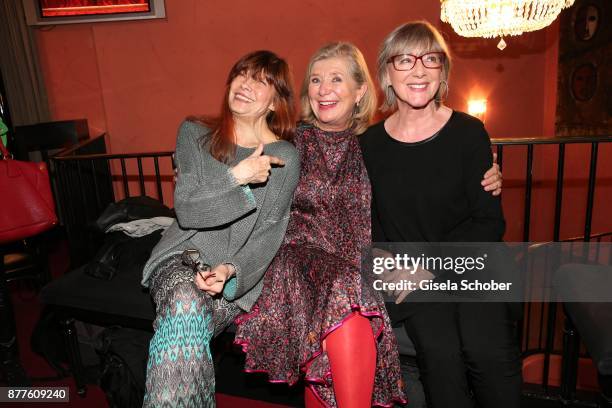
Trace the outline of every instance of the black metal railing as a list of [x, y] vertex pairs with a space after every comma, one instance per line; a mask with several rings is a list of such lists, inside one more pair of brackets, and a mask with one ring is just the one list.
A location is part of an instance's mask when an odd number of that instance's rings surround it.
[[167, 204], [169, 193], [165, 198], [163, 185], [173, 181], [172, 151], [145, 153], [107, 154], [104, 138], [100, 137], [89, 141], [64, 152], [52, 158], [51, 162], [57, 177], [59, 194], [57, 206], [62, 224], [66, 230], [71, 258], [71, 266], [75, 267], [87, 262], [95, 252], [99, 243], [95, 240], [96, 234], [93, 228], [94, 222], [109, 204], [126, 197], [147, 195]]
[[586, 211], [583, 237], [587, 240], [591, 238], [592, 216], [598, 158], [599, 144], [612, 142], [612, 136], [593, 136], [591, 137], [519, 138], [492, 138], [492, 144], [496, 147], [499, 166], [503, 169], [504, 150], [508, 146], [524, 146], [526, 150], [525, 195], [524, 200], [523, 231], [522, 242], [529, 242], [530, 238], [531, 214], [531, 205], [533, 186], [533, 159], [535, 146], [554, 145], [558, 146], [554, 220], [553, 241], [558, 242], [560, 238], [561, 215], [564, 181], [566, 150], [566, 145], [591, 144], [591, 149], [588, 182]]
[[[68, 235], [73, 265], [79, 265], [91, 257], [94, 246], [89, 244], [90, 234], [88, 228], [110, 202], [133, 195], [149, 195], [164, 202], [169, 200], [163, 189], [172, 192], [172, 152], [116, 154], [107, 154], [103, 140], [94, 139], [52, 158], [52, 163], [58, 178], [60, 192], [58, 207]], [[612, 143], [612, 136], [593, 137], [537, 138], [493, 138], [492, 143], [498, 154], [498, 162], [505, 173], [510, 164], [504, 163], [504, 155], [511, 149], [524, 149], [524, 155], [519, 165], [525, 164], [524, 178], [519, 186], [524, 187], [522, 241], [529, 242], [532, 229], [532, 204], [535, 179], [533, 175], [535, 150], [543, 146], [557, 146], [554, 205], [548, 210], [554, 213], [551, 235], [551, 242], [569, 241], [612, 240], [612, 234], [608, 232], [593, 233], [592, 228], [595, 193], [598, 184], [597, 169], [600, 153], [599, 144]], [[560, 304], [552, 303], [529, 303], [525, 305], [525, 315], [521, 330], [521, 342], [523, 355], [528, 356], [541, 353], [543, 357], [542, 387], [546, 393], [549, 388], [548, 379], [551, 367], [551, 356], [562, 352], [559, 346], [562, 329], [558, 323], [561, 317]], [[588, 176], [584, 182], [586, 186], [586, 206], [584, 216], [583, 234], [577, 237], [562, 238], [560, 233], [563, 223], [562, 212], [564, 201], [565, 173], [567, 145], [590, 146], [590, 159], [588, 163]], [[575, 376], [565, 375], [564, 381], [575, 382]], [[555, 160], [554, 156], [547, 156], [543, 160]], [[518, 163], [513, 160], [512, 167]]]
[[[588, 137], [540, 138], [494, 138], [492, 142], [496, 147], [499, 166], [503, 169], [504, 150], [510, 146], [521, 146], [525, 148], [525, 188], [522, 238], [523, 242], [529, 242], [531, 229], [534, 153], [534, 147], [546, 145], [554, 145], [558, 146], [557, 157], [554, 209], [552, 237], [552, 242], [588, 242], [594, 240], [599, 243], [603, 241], [612, 241], [612, 233], [608, 231], [593, 234], [592, 229], [593, 213], [597, 180], [597, 166], [599, 158], [599, 144], [612, 142], [612, 136], [594, 136]], [[568, 401], [575, 398], [579, 351], [579, 336], [569, 319], [565, 318], [564, 326], [558, 323], [564, 312], [561, 302], [533, 303], [525, 303], [525, 313], [521, 328], [521, 343], [523, 356], [532, 356], [538, 354], [542, 355], [542, 375], [541, 390], [546, 398], [552, 393], [549, 381], [551, 369], [551, 358], [556, 355], [562, 357], [562, 368], [559, 398]], [[590, 145], [590, 154], [588, 178], [586, 182], [587, 188], [583, 231], [583, 235], [577, 237], [561, 238], [562, 214], [567, 145], [578, 145]]]

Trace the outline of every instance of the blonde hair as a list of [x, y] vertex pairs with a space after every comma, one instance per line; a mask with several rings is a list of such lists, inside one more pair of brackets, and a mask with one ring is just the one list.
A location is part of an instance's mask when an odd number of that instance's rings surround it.
[[[388, 62], [391, 57], [402, 53], [419, 51], [422, 52], [443, 52], [445, 56], [442, 68], [442, 79], [441, 84], [435, 96], [435, 101], [438, 107], [443, 98], [443, 94], [448, 92], [448, 79], [450, 74], [451, 64], [451, 59], [448, 47], [440, 32], [433, 26], [429, 23], [425, 21], [417, 21], [404, 24], [398, 27], [389, 34], [383, 42], [379, 51], [377, 63], [377, 76], [384, 96], [384, 100], [380, 109], [384, 112], [393, 111], [397, 109], [397, 98], [391, 84], [388, 72]], [[445, 86], [445, 92], [441, 91], [443, 83]]]
[[345, 59], [348, 63], [348, 70], [351, 76], [358, 86], [366, 85], [365, 93], [356, 106], [348, 127], [354, 127], [355, 133], [358, 134], [365, 132], [372, 120], [376, 110], [377, 102], [375, 88], [366, 63], [361, 51], [353, 44], [346, 42], [334, 42], [326, 45], [319, 49], [311, 58], [308, 65], [301, 90], [302, 120], [311, 124], [316, 124], [316, 118], [309, 102], [308, 92], [313, 66], [316, 62], [327, 59], [339, 57]]

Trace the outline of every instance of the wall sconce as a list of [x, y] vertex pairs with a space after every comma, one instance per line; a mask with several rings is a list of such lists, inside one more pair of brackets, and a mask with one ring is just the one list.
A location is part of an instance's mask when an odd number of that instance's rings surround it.
[[479, 99], [477, 100], [468, 100], [468, 113], [482, 121], [484, 124], [485, 120], [485, 116], [487, 108], [487, 99]]

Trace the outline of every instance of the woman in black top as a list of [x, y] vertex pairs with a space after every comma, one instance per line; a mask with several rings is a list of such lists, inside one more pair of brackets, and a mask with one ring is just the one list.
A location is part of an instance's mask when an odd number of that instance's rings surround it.
[[[425, 21], [402, 25], [389, 34], [383, 43], [378, 58], [378, 74], [385, 98], [382, 109], [391, 113], [387, 119], [371, 127], [360, 140], [366, 165], [372, 185], [372, 230], [374, 242], [478, 242], [501, 241], [505, 228], [500, 199], [484, 191], [480, 186], [481, 176], [492, 165], [492, 155], [488, 134], [479, 120], [444, 106], [442, 100], [448, 92], [448, 77], [451, 65], [447, 46], [438, 31]], [[396, 321], [402, 321], [417, 350], [417, 358], [429, 406], [433, 408], [470, 407], [474, 404], [472, 392], [480, 407], [518, 407], [520, 403], [521, 370], [518, 345], [514, 338], [515, 322], [511, 320], [507, 304], [497, 304], [444, 302], [436, 303], [411, 304], [389, 309], [391, 318]], [[428, 271], [421, 271], [422, 278], [434, 278]]]

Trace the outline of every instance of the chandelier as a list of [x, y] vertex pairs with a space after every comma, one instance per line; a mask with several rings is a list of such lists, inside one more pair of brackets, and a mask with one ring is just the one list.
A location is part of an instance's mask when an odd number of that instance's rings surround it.
[[569, 7], [573, 4], [575, 0], [441, 0], [441, 20], [450, 24], [457, 34], [467, 37], [501, 38], [498, 47], [501, 51], [507, 46], [502, 37], [516, 35], [541, 29], [552, 23], [562, 9]]

